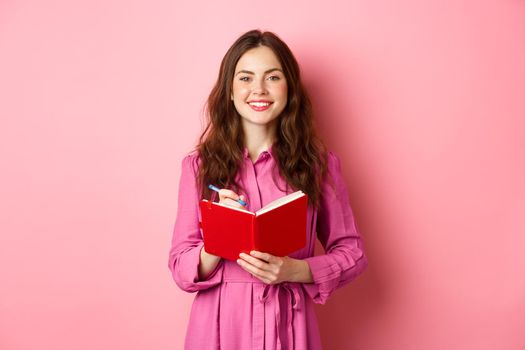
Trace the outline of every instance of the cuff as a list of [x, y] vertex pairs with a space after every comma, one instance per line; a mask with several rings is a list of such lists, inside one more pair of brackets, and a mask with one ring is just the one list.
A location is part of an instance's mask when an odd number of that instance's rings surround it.
[[223, 264], [223, 260], [221, 259], [213, 271], [203, 280], [199, 280], [198, 270], [199, 270], [201, 248], [203, 248], [203, 242], [200, 242], [199, 244], [180, 256], [178, 264], [177, 265], [179, 278], [179, 287], [185, 291], [192, 292], [209, 288], [221, 283], [222, 279]]
[[308, 263], [314, 282], [312, 283], [307, 283], [303, 284], [305, 291], [312, 299], [314, 303], [325, 304], [328, 298], [337, 287], [339, 283], [339, 277], [341, 273], [339, 266], [326, 263], [326, 256], [321, 255], [303, 259]]

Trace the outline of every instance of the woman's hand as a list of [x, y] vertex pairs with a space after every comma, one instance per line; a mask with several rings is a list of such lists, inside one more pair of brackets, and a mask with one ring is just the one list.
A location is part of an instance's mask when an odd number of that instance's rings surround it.
[[238, 208], [242, 209], [246, 209], [246, 207], [237, 202], [238, 199], [245, 200], [245, 196], [244, 195], [240, 195], [240, 196], [233, 191], [226, 189], [220, 189], [220, 191], [218, 192], [220, 200], [219, 203], [224, 204]]
[[266, 284], [275, 284], [283, 282], [300, 282], [309, 283], [314, 281], [308, 263], [305, 261], [288, 257], [278, 257], [267, 253], [252, 251], [250, 255], [243, 253], [240, 254], [240, 259], [237, 259], [237, 263], [245, 270]]

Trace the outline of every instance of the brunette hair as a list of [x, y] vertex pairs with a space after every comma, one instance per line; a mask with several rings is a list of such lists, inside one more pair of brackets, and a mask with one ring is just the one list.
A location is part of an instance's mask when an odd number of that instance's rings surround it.
[[301, 81], [299, 65], [288, 46], [276, 35], [270, 31], [251, 30], [239, 37], [225, 54], [220, 67], [218, 78], [208, 98], [205, 108], [207, 124], [199, 139], [199, 143], [196, 147], [201, 163], [198, 170], [197, 181], [202, 198], [209, 198], [211, 193], [207, 185], [211, 183], [221, 188], [229, 188], [240, 194], [241, 185], [236, 182], [236, 175], [243, 162], [243, 153], [245, 137], [240, 117], [231, 98], [233, 79], [237, 62], [246, 51], [261, 46], [266, 46], [274, 52], [281, 64], [288, 88], [288, 98], [286, 106], [277, 119], [276, 137], [272, 149], [281, 176], [285, 179], [288, 186], [295, 190], [301, 190], [308, 195], [310, 204], [318, 209], [321, 193], [321, 183], [327, 168], [327, 151], [325, 145], [316, 135], [313, 123], [313, 112], [311, 102]]

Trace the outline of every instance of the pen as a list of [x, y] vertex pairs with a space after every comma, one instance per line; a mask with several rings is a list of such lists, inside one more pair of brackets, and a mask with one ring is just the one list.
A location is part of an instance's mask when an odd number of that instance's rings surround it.
[[[210, 183], [208, 187], [213, 190], [217, 192], [218, 192], [221, 190], [215, 186], [211, 184]], [[237, 202], [244, 206], [248, 205], [247, 204], [246, 202], [240, 199], [238, 199]]]

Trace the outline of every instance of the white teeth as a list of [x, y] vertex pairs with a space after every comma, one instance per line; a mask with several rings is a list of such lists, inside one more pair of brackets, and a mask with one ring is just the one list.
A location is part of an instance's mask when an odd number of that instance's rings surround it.
[[249, 104], [253, 106], [260, 107], [265, 107], [270, 105], [270, 103], [266, 102], [250, 102]]

